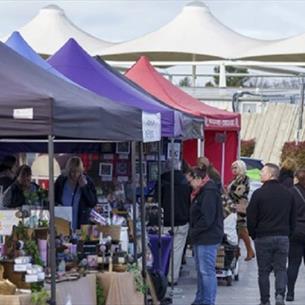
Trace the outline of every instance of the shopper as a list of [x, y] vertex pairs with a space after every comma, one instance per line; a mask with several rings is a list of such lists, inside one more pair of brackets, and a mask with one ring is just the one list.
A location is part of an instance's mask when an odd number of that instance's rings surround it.
[[193, 191], [191, 195], [190, 230], [190, 237], [195, 256], [195, 261], [197, 273], [197, 293], [193, 305], [199, 305], [204, 304], [215, 305], [217, 287], [216, 268], [215, 270], [216, 262], [217, 250], [223, 239], [223, 212], [221, 198], [219, 190], [214, 182], [208, 177], [206, 166], [199, 167], [195, 168], [192, 173], [192, 180], [190, 181]]
[[[23, 165], [18, 168], [16, 175], [16, 179], [6, 190], [3, 197], [3, 206], [6, 208], [15, 208], [20, 207], [24, 205], [33, 205], [38, 202], [33, 202], [34, 200], [39, 201], [40, 199], [38, 196], [37, 191], [39, 190], [39, 186], [36, 183], [32, 182], [32, 173], [31, 168], [27, 165]], [[36, 193], [35, 197], [32, 193]]]
[[297, 171], [295, 175], [296, 181], [296, 185], [290, 189], [292, 193], [295, 201], [296, 207], [296, 225], [295, 230], [293, 234], [290, 239], [289, 255], [288, 260], [288, 272], [287, 270], [288, 278], [288, 289], [286, 299], [288, 301], [294, 301], [294, 291], [295, 285], [298, 275], [299, 268], [303, 259], [305, 263], [305, 168]]
[[[173, 239], [174, 269], [173, 280], [175, 285], [178, 282], [183, 253], [185, 247], [189, 229], [189, 221], [190, 199], [191, 189], [183, 173], [180, 169], [180, 165], [178, 160], [174, 160], [173, 164], [174, 168], [174, 224]], [[164, 211], [164, 230], [168, 232], [171, 231], [171, 214], [172, 210], [171, 205], [171, 169], [172, 163], [170, 159], [167, 164], [167, 171], [161, 175], [161, 204]], [[168, 278], [169, 282], [173, 281], [169, 272]]]
[[275, 283], [276, 305], [283, 305], [287, 279], [286, 265], [288, 256], [289, 244], [289, 235], [294, 231], [295, 223], [295, 206], [294, 199], [290, 191], [279, 183], [278, 180], [280, 170], [278, 166], [268, 162], [263, 168], [261, 172], [261, 177], [262, 187], [254, 192], [247, 210], [247, 219], [249, 232], [255, 243], [258, 267], [258, 280], [260, 292], [261, 304], [264, 305], [270, 304], [270, 284], [269, 277], [272, 270], [275, 272]]
[[78, 157], [74, 156], [69, 159], [66, 166], [64, 173], [58, 177], [55, 183], [55, 202], [57, 205], [70, 206], [72, 207], [72, 226], [73, 230], [80, 228], [80, 224], [86, 224], [90, 223], [90, 213], [91, 209], [95, 206], [97, 202], [96, 191], [94, 184], [88, 176], [84, 174], [84, 170], [82, 160]]
[[293, 183], [294, 173], [296, 169], [296, 165], [297, 167], [295, 160], [291, 158], [286, 158], [283, 162], [280, 169], [279, 181], [280, 183], [288, 188], [289, 188], [293, 187]]
[[[234, 178], [228, 186], [227, 191], [229, 197], [235, 206], [242, 205], [245, 209], [248, 202], [248, 197], [250, 188], [249, 179], [246, 173], [246, 164], [241, 160], [237, 160], [232, 163], [232, 173]], [[239, 238], [243, 240], [247, 251], [247, 255], [244, 261], [249, 261], [255, 257], [254, 251], [252, 245], [247, 228], [246, 214], [246, 210], [240, 209], [237, 214], [237, 229]]]
[[[0, 165], [0, 187], [2, 187], [2, 192], [4, 192], [14, 181], [16, 175], [17, 165], [17, 160], [15, 156], [11, 155], [6, 155], [3, 159]], [[1, 193], [1, 188], [0, 191]]]

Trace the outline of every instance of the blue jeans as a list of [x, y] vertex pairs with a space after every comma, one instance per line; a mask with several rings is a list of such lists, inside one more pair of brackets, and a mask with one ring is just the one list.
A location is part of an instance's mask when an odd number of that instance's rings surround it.
[[216, 261], [217, 251], [219, 244], [214, 245], [194, 245], [195, 262], [197, 271], [197, 291], [195, 299], [194, 304], [203, 305], [214, 305], [215, 303], [217, 289], [216, 266]]

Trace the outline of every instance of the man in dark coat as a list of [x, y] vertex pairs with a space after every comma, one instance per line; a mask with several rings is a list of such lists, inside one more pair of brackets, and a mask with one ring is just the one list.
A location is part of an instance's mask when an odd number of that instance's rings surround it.
[[258, 267], [258, 278], [261, 301], [261, 305], [270, 305], [270, 286], [269, 277], [272, 270], [275, 274], [276, 305], [284, 305], [284, 298], [287, 281], [286, 265], [288, 256], [289, 244], [289, 237], [294, 230], [295, 224], [295, 205], [293, 197], [289, 190], [280, 184], [278, 180], [280, 170], [278, 166], [268, 162], [263, 168], [261, 172], [261, 181], [263, 185], [260, 189], [256, 190], [253, 194], [247, 210], [247, 222], [249, 233], [255, 243]]
[[[185, 246], [189, 228], [189, 221], [190, 199], [191, 189], [183, 173], [179, 168], [180, 167], [179, 163], [176, 159], [174, 162], [174, 230], [173, 234], [174, 240], [173, 246], [174, 256], [174, 284], [178, 281], [181, 264], [182, 260], [183, 252]], [[165, 231], [171, 231], [171, 225], [171, 171], [169, 170], [161, 175], [161, 204], [164, 210], [164, 223]], [[170, 160], [168, 164], [168, 170], [171, 166]], [[169, 280], [171, 281], [170, 275]]]

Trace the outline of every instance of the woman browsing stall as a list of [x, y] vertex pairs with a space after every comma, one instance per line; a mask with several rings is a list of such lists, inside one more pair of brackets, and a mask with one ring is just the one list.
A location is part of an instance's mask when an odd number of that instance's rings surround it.
[[95, 206], [97, 202], [96, 191], [94, 184], [88, 176], [84, 174], [84, 170], [82, 160], [78, 157], [74, 156], [69, 159], [66, 166], [64, 173], [58, 177], [55, 183], [55, 201], [57, 205], [72, 207], [72, 226], [73, 230], [80, 228], [80, 225], [90, 223], [90, 210]]
[[39, 195], [39, 186], [32, 181], [32, 173], [31, 168], [27, 165], [23, 165], [18, 168], [16, 176], [16, 180], [8, 187], [4, 194], [3, 201], [3, 206], [6, 208], [15, 208], [20, 207], [24, 205], [30, 205], [32, 206], [38, 203], [40, 204], [41, 199]]

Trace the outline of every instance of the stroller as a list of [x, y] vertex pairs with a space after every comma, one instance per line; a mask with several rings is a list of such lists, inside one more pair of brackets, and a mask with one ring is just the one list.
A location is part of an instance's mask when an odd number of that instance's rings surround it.
[[224, 229], [225, 235], [222, 243], [218, 250], [216, 264], [216, 274], [217, 278], [226, 281], [227, 286], [232, 286], [233, 280], [238, 281], [239, 279], [239, 254], [238, 237], [236, 228], [237, 220], [237, 213], [232, 213], [224, 219]]

